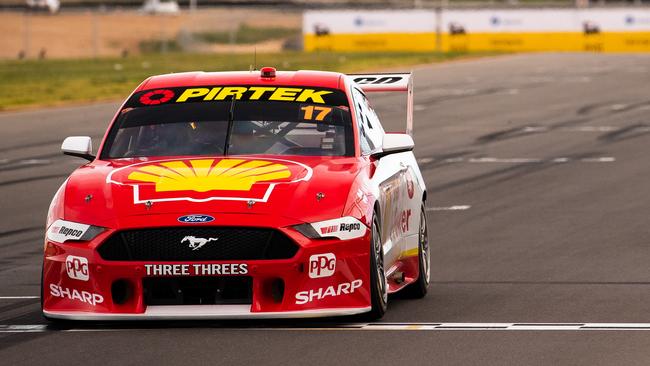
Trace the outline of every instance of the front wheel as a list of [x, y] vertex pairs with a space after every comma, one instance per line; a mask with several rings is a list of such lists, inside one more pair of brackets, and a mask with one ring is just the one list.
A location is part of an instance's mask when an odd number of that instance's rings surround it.
[[385, 313], [387, 308], [388, 294], [388, 288], [385, 274], [384, 265], [383, 247], [381, 239], [381, 232], [378, 219], [375, 214], [372, 223], [370, 245], [370, 273], [371, 301], [372, 309], [367, 315], [368, 320], [373, 320], [380, 319]]
[[430, 251], [428, 237], [428, 233], [425, 207], [423, 202], [421, 206], [420, 222], [418, 235], [419, 249], [418, 253], [419, 275], [417, 280], [404, 289], [406, 295], [415, 298], [422, 298], [427, 294], [430, 281]]

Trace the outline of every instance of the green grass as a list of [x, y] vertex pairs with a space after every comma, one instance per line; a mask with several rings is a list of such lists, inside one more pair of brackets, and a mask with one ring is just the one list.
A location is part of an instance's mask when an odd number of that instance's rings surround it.
[[[203, 32], [193, 33], [189, 35], [192, 40], [206, 44], [236, 44], [249, 45], [271, 40], [278, 40], [286, 39], [293, 36], [301, 36], [301, 30], [292, 28], [268, 27], [252, 27], [245, 24], [241, 24], [238, 29], [232, 32]], [[166, 40], [144, 40], [139, 43], [139, 51], [146, 54], [151, 53], [157, 53], [165, 51], [174, 52], [181, 52], [182, 48], [177, 39], [170, 39]]]
[[181, 52], [182, 49], [176, 40], [171, 39], [163, 41], [159, 40], [147, 40], [139, 42], [139, 51], [145, 54], [164, 52]]
[[275, 39], [281, 39], [302, 34], [300, 29], [272, 27], [252, 27], [242, 23], [237, 30], [233, 32], [206, 32], [194, 33], [193, 36], [199, 40], [208, 43], [223, 43], [246, 44], [253, 44]]
[[[35, 106], [55, 105], [73, 102], [86, 102], [102, 100], [112, 100], [124, 98], [142, 81], [151, 75], [167, 73], [200, 70], [207, 71], [248, 70], [253, 61], [253, 54], [198, 54], [168, 53], [134, 56], [123, 59], [118, 58], [108, 59], [0, 61], [0, 110], [14, 109]], [[457, 58], [466, 55], [457, 53], [322, 53], [285, 52], [281, 53], [257, 54], [257, 66], [274, 66], [281, 70], [313, 69], [346, 72], [374, 70], [401, 67], [407, 70], [409, 65], [436, 62]]]

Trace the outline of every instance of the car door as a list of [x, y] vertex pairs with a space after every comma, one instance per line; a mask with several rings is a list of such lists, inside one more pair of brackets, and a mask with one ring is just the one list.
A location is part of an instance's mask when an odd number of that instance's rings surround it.
[[[399, 162], [399, 157], [389, 155], [383, 157], [376, 162], [376, 168], [371, 181], [376, 190], [380, 209], [380, 215], [381, 235], [384, 248], [384, 261], [385, 269], [389, 270], [394, 263], [399, 260], [403, 247], [405, 233], [402, 229], [401, 222], [405, 204], [403, 197], [406, 193], [405, 174], [406, 170]], [[375, 113], [372, 109], [365, 95], [360, 89], [353, 87], [352, 91], [359, 142], [362, 156], [368, 157], [373, 153], [381, 150], [381, 144], [385, 133]]]

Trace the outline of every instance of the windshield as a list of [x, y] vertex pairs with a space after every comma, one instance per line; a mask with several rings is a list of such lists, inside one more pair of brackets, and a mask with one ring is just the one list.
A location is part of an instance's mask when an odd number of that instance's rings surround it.
[[125, 105], [112, 128], [102, 153], [102, 159], [190, 155], [254, 155], [258, 154], [332, 156], [350, 156], [354, 154], [352, 125], [346, 95], [341, 90], [313, 88], [239, 86], [231, 87], [171, 88], [136, 93]]

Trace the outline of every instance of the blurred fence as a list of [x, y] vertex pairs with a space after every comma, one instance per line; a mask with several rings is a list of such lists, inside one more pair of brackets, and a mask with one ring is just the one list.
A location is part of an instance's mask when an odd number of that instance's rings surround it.
[[95, 10], [66, 11], [53, 15], [39, 12], [19, 11], [0, 11], [0, 58], [57, 58], [118, 57], [143, 52], [158, 52], [173, 51], [234, 53], [239, 52], [268, 52], [279, 51], [285, 47], [301, 48], [301, 11], [286, 9], [216, 8], [193, 12], [185, 11], [175, 15], [152, 15], [133, 10]]
[[304, 48], [308, 51], [455, 51], [463, 52], [484, 51], [561, 51], [622, 52], [650, 52], [650, 8], [630, 7], [631, 8], [561, 9], [450, 9], [388, 11], [382, 10], [348, 10], [306, 11], [303, 20]]
[[[650, 0], [196, 0], [197, 5], [204, 6], [245, 5], [252, 6], [272, 6], [315, 7], [362, 7], [366, 8], [371, 7], [393, 8], [402, 7], [410, 8], [417, 7], [478, 7], [482, 6], [497, 7], [546, 7], [550, 6], [561, 7], [586, 6], [593, 5], [597, 6], [610, 5], [614, 6], [648, 4]], [[64, 8], [74, 7], [109, 6], [134, 7], [142, 6], [144, 0], [59, 0]], [[25, 0], [0, 0], [0, 7], [19, 7], [25, 5]], [[188, 6], [194, 0], [176, 0], [182, 6]]]
[[[624, 8], [575, 8], [539, 8], [514, 5], [510, 8], [498, 6], [515, 0], [483, 2], [481, 7], [465, 8], [469, 2], [414, 0], [389, 2], [395, 6], [409, 4], [411, 8], [305, 10], [298, 6], [200, 8], [196, 11], [184, 10], [175, 15], [150, 15], [137, 10], [95, 7], [91, 9], [64, 10], [57, 14], [16, 10], [0, 12], [0, 59], [117, 57], [131, 55], [135, 53], [179, 51], [212, 53], [277, 52], [287, 49], [303, 49], [310, 51], [326, 50], [337, 51], [588, 51], [615, 52], [650, 52], [650, 7], [629, 6]], [[374, 5], [388, 2], [367, 0], [359, 3]], [[447, 3], [451, 8], [433, 6]], [[330, 0], [338, 5], [344, 1]], [[538, 3], [525, 1], [527, 5]]]

